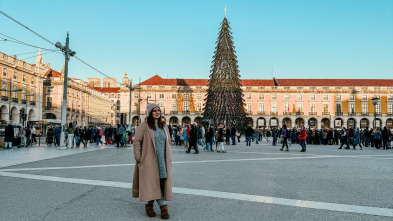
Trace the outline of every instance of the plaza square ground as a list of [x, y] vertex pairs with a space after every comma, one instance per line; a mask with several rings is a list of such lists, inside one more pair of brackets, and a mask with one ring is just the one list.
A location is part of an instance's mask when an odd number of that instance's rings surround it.
[[[246, 147], [242, 137], [240, 144], [226, 146], [227, 153], [206, 152], [200, 149], [200, 154], [186, 154], [184, 146], [173, 146], [173, 201], [168, 203], [171, 220], [355, 220], [393, 220], [393, 151], [368, 148], [361, 150], [338, 150], [336, 146], [307, 145], [307, 153], [301, 153], [299, 145], [293, 143], [288, 152], [281, 152], [278, 147], [265, 142]], [[0, 196], [1, 210], [0, 220], [160, 220], [160, 217], [150, 218], [146, 217], [143, 203], [131, 197], [131, 191], [134, 163], [132, 147], [117, 149], [113, 146], [98, 147], [93, 145], [87, 148], [60, 150], [50, 147], [19, 148], [12, 150], [0, 150]], [[159, 215], [159, 208], [155, 203], [155, 210]]]

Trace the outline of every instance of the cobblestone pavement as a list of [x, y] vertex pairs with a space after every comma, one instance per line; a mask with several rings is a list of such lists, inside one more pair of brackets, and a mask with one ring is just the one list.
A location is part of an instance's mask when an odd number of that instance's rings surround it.
[[[393, 220], [393, 202], [391, 193], [393, 192], [393, 151], [368, 148], [361, 150], [338, 150], [336, 146], [308, 145], [307, 152], [301, 154], [299, 145], [294, 144], [289, 147], [289, 152], [280, 151], [278, 147], [265, 142], [245, 147], [245, 142], [235, 145], [225, 146], [227, 153], [219, 153], [200, 150], [200, 154], [186, 154], [183, 146], [173, 146], [173, 183], [174, 201], [168, 203], [171, 220], [356, 220]], [[155, 220], [160, 218], [146, 218], [143, 203], [131, 197], [131, 186], [134, 164], [132, 147], [118, 149], [113, 146], [97, 146], [93, 144], [87, 148], [59, 150], [53, 147], [39, 146], [9, 150], [0, 150], [0, 193], [1, 213], [0, 220]], [[159, 206], [155, 205], [156, 211], [159, 215]]]

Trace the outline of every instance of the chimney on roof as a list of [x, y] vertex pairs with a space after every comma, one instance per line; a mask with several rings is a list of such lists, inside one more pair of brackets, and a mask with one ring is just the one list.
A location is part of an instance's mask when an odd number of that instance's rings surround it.
[[279, 86], [279, 85], [276, 80], [274, 76], [273, 79], [275, 86]]

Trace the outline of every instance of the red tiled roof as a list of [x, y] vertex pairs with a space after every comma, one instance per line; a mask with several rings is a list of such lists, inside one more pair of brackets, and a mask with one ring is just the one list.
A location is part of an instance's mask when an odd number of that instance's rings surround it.
[[276, 79], [277, 83], [281, 86], [348, 86], [383, 86], [381, 87], [393, 86], [393, 79]]
[[120, 89], [120, 87], [96, 87], [88, 86], [94, 89], [103, 93], [117, 93]]
[[61, 77], [62, 75], [62, 74], [52, 69], [51, 69], [47, 71], [44, 76], [49, 76], [47, 75], [52, 74], [51, 78], [52, 77]]
[[[345, 86], [376, 86], [389, 87], [393, 86], [393, 79], [275, 79], [279, 86]], [[157, 75], [152, 77], [141, 83], [141, 85], [155, 85], [178, 86], [208, 86], [208, 79], [164, 79]], [[242, 86], [275, 86], [274, 81], [266, 79], [241, 79]]]

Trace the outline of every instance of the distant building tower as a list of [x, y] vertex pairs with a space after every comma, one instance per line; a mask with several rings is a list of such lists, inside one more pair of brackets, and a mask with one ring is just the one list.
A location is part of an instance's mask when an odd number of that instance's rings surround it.
[[87, 82], [88, 86], [97, 87], [101, 87], [101, 79], [99, 78], [87, 78]]
[[103, 78], [103, 87], [106, 88], [112, 88], [117, 87], [116, 78]]

